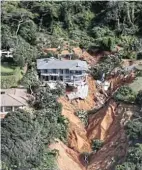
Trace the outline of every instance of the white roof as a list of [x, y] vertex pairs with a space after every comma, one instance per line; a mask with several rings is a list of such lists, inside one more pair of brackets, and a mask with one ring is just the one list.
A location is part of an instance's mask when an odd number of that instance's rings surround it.
[[37, 59], [37, 69], [41, 70], [42, 69], [62, 69], [77, 70], [88, 70], [88, 66], [86, 62], [87, 61], [75, 60], [66, 60], [50, 59], [47, 58], [43, 59]]

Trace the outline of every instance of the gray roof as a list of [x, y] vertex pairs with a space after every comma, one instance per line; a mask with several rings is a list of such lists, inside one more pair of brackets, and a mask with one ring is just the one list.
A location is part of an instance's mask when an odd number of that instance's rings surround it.
[[26, 105], [26, 104], [25, 100], [20, 97], [14, 96], [15, 95], [5, 94], [1, 94], [1, 106], [22, 106]]
[[1, 106], [22, 106], [27, 105], [27, 102], [26, 102], [28, 98], [27, 97], [27, 90], [25, 89], [21, 89], [14, 88], [10, 89], [2, 89], [0, 90], [1, 92]]
[[41, 70], [42, 69], [62, 69], [77, 70], [88, 70], [88, 66], [86, 62], [87, 61], [75, 60], [65, 60], [51, 59], [46, 58], [42, 59], [37, 59], [37, 69]]

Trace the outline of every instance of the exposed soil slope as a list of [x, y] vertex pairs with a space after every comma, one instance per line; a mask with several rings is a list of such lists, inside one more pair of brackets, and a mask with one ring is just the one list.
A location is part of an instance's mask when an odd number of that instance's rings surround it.
[[[76, 100], [70, 101], [64, 96], [60, 97], [58, 101], [62, 104], [63, 108], [62, 109], [62, 113], [69, 121], [68, 146], [65, 145], [61, 142], [52, 145], [52, 148], [58, 149], [60, 154], [59, 154], [57, 162], [60, 170], [73, 170], [71, 169], [80, 170], [85, 170], [83, 169], [92, 170], [110, 170], [117, 159], [124, 158], [126, 154], [127, 147], [127, 143], [126, 136], [124, 130], [124, 126], [125, 122], [129, 119], [132, 114], [124, 114], [126, 110], [124, 110], [125, 106], [119, 106], [112, 100], [108, 100], [107, 104], [96, 113], [89, 116], [89, 123], [88, 127], [85, 127], [79, 118], [75, 114], [76, 111], [81, 110], [87, 110], [85, 111], [91, 110], [96, 106], [98, 101], [94, 101], [96, 94], [100, 93], [96, 90], [95, 81], [92, 77], [88, 77], [89, 92], [88, 97], [84, 100]], [[81, 153], [86, 152], [91, 152], [91, 141], [94, 139], [100, 139], [104, 141], [103, 147], [96, 153], [92, 153], [88, 166], [84, 167], [82, 163], [79, 158]], [[110, 93], [109, 94], [111, 99], [112, 93], [119, 87], [125, 84], [130, 82], [134, 79], [135, 75], [132, 73], [131, 75], [124, 78], [124, 76], [118, 75], [110, 79], [111, 83]], [[87, 60], [88, 63], [93, 63], [91, 62], [97, 63], [100, 59], [99, 55], [94, 57], [87, 53], [88, 52], [83, 52], [83, 59]], [[81, 53], [80, 49], [75, 49], [77, 53]]]
[[90, 146], [89, 142], [87, 138], [87, 133], [85, 128], [83, 124], [79, 118], [75, 115], [75, 112], [81, 109], [84, 110], [89, 110], [93, 109], [93, 108], [95, 104], [94, 99], [95, 89], [96, 91], [95, 85], [95, 81], [90, 77], [88, 77], [89, 91], [89, 93], [86, 99], [87, 100], [75, 100], [71, 102], [69, 101], [68, 100], [65, 96], [60, 98], [59, 100], [60, 104], [61, 102], [63, 107], [62, 110], [62, 114], [67, 118], [68, 118], [70, 124], [69, 125], [68, 141], [69, 147], [70, 147], [77, 151], [82, 152], [89, 152], [90, 150]]
[[107, 104], [104, 108], [97, 112], [97, 114], [90, 116], [90, 124], [89, 124], [87, 132], [88, 132], [88, 137], [91, 139], [96, 138], [101, 139], [104, 141], [104, 145], [98, 152], [93, 154], [90, 159], [89, 165], [87, 169], [88, 170], [111, 170], [118, 160], [120, 161], [123, 160], [126, 155], [127, 151], [127, 146], [128, 146], [127, 142], [127, 138], [124, 130], [124, 126], [126, 122], [130, 119], [135, 109], [132, 105], [120, 104], [118, 105], [112, 100], [107, 103]]
[[79, 160], [79, 153], [76, 152], [69, 148], [64, 144], [60, 141], [58, 141], [58, 142], [51, 145], [50, 148], [52, 149], [56, 149], [60, 152], [59, 153], [57, 161], [57, 164], [60, 170], [85, 170], [85, 169], [82, 165]]

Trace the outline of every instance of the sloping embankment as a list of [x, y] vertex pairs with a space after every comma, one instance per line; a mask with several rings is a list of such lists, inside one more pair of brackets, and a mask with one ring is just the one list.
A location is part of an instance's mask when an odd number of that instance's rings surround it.
[[[112, 100], [109, 100], [107, 104], [96, 113], [89, 116], [89, 124], [87, 128], [85, 128], [80, 119], [74, 114], [77, 110], [81, 109], [86, 110], [91, 110], [95, 106], [94, 97], [96, 91], [94, 79], [90, 78], [88, 79], [89, 85], [89, 95], [85, 101], [81, 100], [77, 100], [72, 102], [72, 103], [68, 101], [64, 96], [59, 99], [63, 106], [62, 114], [69, 119], [68, 147], [61, 142], [56, 143], [52, 144], [52, 148], [59, 149], [59, 154], [57, 162], [60, 170], [73, 170], [71, 169], [79, 170], [83, 170], [87, 168], [82, 165], [82, 163], [80, 160], [80, 154], [84, 152], [91, 152], [91, 141], [94, 139], [100, 139], [104, 141], [104, 145], [97, 153], [93, 153], [90, 159], [90, 161], [87, 167], [88, 170], [110, 170], [117, 160], [121, 158], [122, 159], [125, 157], [127, 149], [127, 141], [124, 129], [124, 125], [125, 121], [131, 117], [129, 116], [124, 116], [126, 106], [118, 105]], [[120, 85], [124, 83], [121, 78], [112, 79], [113, 83], [113, 89], [115, 89]], [[131, 81], [130, 77], [127, 79]]]

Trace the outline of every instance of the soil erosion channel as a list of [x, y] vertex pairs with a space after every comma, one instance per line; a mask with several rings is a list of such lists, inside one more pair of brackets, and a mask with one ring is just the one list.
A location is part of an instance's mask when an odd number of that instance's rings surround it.
[[[88, 97], [84, 100], [75, 100], [71, 102], [67, 100], [67, 98], [63, 96], [59, 98], [59, 102], [63, 105], [62, 113], [69, 121], [68, 145], [66, 145], [60, 141], [51, 145], [51, 149], [59, 149], [59, 154], [57, 162], [59, 169], [64, 170], [74, 170], [72, 169], [79, 170], [110, 170], [117, 160], [123, 159], [126, 155], [127, 146], [127, 142], [125, 133], [124, 128], [124, 124], [130, 119], [131, 115], [131, 108], [123, 104], [118, 104], [110, 97], [108, 101], [106, 98], [106, 101], [102, 108], [97, 111], [97, 112], [93, 114], [89, 114], [88, 122], [88, 126], [86, 128], [82, 122], [75, 114], [76, 111], [79, 110], [89, 111], [94, 109], [96, 104], [94, 100], [95, 94], [98, 93], [95, 85], [95, 81], [92, 77], [88, 77], [89, 92]], [[103, 147], [96, 153], [92, 151], [91, 146], [91, 142], [95, 139], [99, 139], [103, 141]], [[112, 93], [119, 87], [124, 84], [123, 77], [117, 77], [112, 79], [113, 85]], [[89, 153], [90, 155], [87, 161], [82, 158], [83, 153]], [[124, 83], [128, 82], [127, 83], [133, 79], [131, 74]]]

